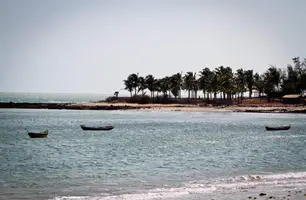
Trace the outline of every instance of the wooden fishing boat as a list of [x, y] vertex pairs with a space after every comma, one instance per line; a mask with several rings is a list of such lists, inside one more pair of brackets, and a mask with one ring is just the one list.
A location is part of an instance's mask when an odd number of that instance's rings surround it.
[[32, 138], [46, 138], [48, 135], [48, 130], [46, 130], [42, 132], [31, 132], [26, 129], [28, 133], [28, 135]]
[[87, 130], [98, 131], [106, 131], [111, 130], [115, 127], [112, 126], [108, 126], [96, 127], [89, 127], [84, 125], [80, 125], [83, 130]]
[[276, 131], [285, 130], [289, 130], [291, 127], [291, 125], [287, 126], [276, 126], [278, 127], [265, 126], [266, 130], [269, 131]]

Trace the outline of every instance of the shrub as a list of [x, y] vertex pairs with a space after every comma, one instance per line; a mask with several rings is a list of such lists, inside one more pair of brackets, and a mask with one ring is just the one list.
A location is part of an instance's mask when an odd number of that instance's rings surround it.
[[162, 95], [164, 96], [158, 96], [154, 98], [154, 103], [163, 104], [171, 104], [178, 103], [177, 99], [170, 98], [166, 95]]
[[134, 95], [134, 96], [130, 98], [128, 102], [131, 103], [146, 104], [150, 103], [152, 102], [150, 97], [147, 95], [139, 96], [141, 95]]
[[116, 100], [117, 100], [117, 98], [113, 96], [109, 96], [111, 97], [107, 97], [105, 100], [105, 102], [112, 102]]

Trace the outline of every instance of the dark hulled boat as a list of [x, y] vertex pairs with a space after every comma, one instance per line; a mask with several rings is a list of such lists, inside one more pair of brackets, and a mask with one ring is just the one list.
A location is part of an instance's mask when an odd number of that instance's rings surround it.
[[30, 137], [31, 138], [46, 138], [48, 135], [48, 130], [46, 130], [42, 132], [29, 132], [27, 129], [28, 134]]
[[269, 131], [276, 131], [285, 130], [289, 130], [291, 127], [291, 125], [287, 126], [279, 126], [275, 127], [265, 126], [266, 130]]
[[82, 129], [82, 130], [86, 130], [99, 131], [106, 131], [111, 130], [115, 127], [112, 126], [108, 126], [96, 127], [89, 127], [84, 125], [80, 125]]

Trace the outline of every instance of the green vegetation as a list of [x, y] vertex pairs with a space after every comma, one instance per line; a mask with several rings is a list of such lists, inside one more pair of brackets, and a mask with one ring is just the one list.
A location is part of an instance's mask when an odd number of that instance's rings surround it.
[[198, 92], [202, 92], [205, 99], [216, 99], [218, 93], [222, 99], [238, 99], [238, 104], [243, 97], [244, 92], [248, 92], [251, 99], [254, 90], [257, 90], [257, 97], [266, 94], [269, 102], [272, 99], [281, 97], [286, 94], [299, 94], [301, 91], [306, 89], [306, 59], [301, 60], [298, 56], [293, 59], [293, 65], [288, 64], [286, 69], [281, 69], [271, 65], [263, 74], [254, 73], [253, 70], [247, 70], [239, 69], [233, 72], [231, 67], [220, 66], [212, 70], [205, 68], [198, 72], [188, 72], [184, 75], [181, 73], [177, 73], [170, 76], [166, 76], [162, 78], [156, 78], [151, 74], [144, 77], [134, 73], [130, 74], [124, 82], [126, 90], [130, 92], [131, 97], [135, 98], [137, 96], [145, 96], [147, 89], [150, 93], [150, 97], [154, 99], [163, 98], [174, 99], [181, 98], [181, 91], [184, 90], [188, 92], [188, 101], [193, 98], [197, 98]]

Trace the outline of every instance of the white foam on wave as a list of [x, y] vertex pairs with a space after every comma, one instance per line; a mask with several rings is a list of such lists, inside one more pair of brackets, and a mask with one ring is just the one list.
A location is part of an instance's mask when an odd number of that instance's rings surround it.
[[247, 190], [254, 189], [258, 187], [276, 187], [280, 188], [293, 187], [306, 188], [306, 172], [293, 172], [291, 173], [273, 174], [247, 175], [222, 179], [207, 181], [193, 181], [186, 183], [183, 187], [169, 188], [158, 188], [131, 194], [126, 194], [114, 195], [110, 193], [108, 197], [105, 193], [98, 196], [67, 196], [55, 197], [51, 200], [148, 200], [177, 198], [186, 196], [194, 194], [210, 194], [214, 192], [230, 191], [235, 192], [243, 190]]
[[94, 198], [96, 197], [84, 196], [63, 196], [59, 197], [55, 197], [51, 199], [54, 200], [98, 200], [99, 197]]
[[268, 135], [270, 136], [266, 136], [265, 138], [270, 139], [280, 139], [291, 138], [295, 138], [306, 137], [306, 135]]
[[272, 180], [278, 179], [276, 180], [281, 179], [293, 179], [306, 178], [306, 172], [288, 172], [290, 173], [275, 174], [271, 174], [263, 175], [263, 178], [266, 179], [274, 179]]
[[209, 140], [211, 141], [206, 141], [203, 143], [210, 144], [215, 144], [220, 142], [216, 140]]
[[254, 175], [248, 175], [240, 176], [239, 178], [240, 180], [253, 181], [269, 182], [274, 181], [287, 181], [289, 184], [291, 181], [300, 180], [305, 180], [306, 182], [306, 172], [287, 172], [289, 173], [284, 173], [276, 174], [270, 173]]
[[[275, 174], [271, 174], [249, 175], [245, 175], [241, 176], [222, 179], [219, 179], [219, 181], [216, 181], [208, 185], [213, 186], [218, 190], [232, 190], [249, 189], [254, 188], [258, 186], [267, 186], [284, 187], [288, 187], [297, 186], [297, 185], [306, 187], [306, 172], [291, 172], [289, 173]], [[206, 185], [208, 184], [201, 184], [201, 182], [198, 183], [195, 181], [186, 185], [186, 186], [191, 187], [202, 187]]]
[[203, 188], [199, 187], [189, 187], [191, 188], [185, 187], [181, 187], [177, 188], [158, 188], [150, 190], [146, 192], [139, 193], [133, 194], [123, 194], [119, 195], [103, 196], [68, 196], [56, 197], [51, 200], [145, 200], [150, 200], [161, 199], [174, 198], [192, 194], [199, 194], [210, 193], [216, 190], [216, 188], [212, 187], [207, 187]]

